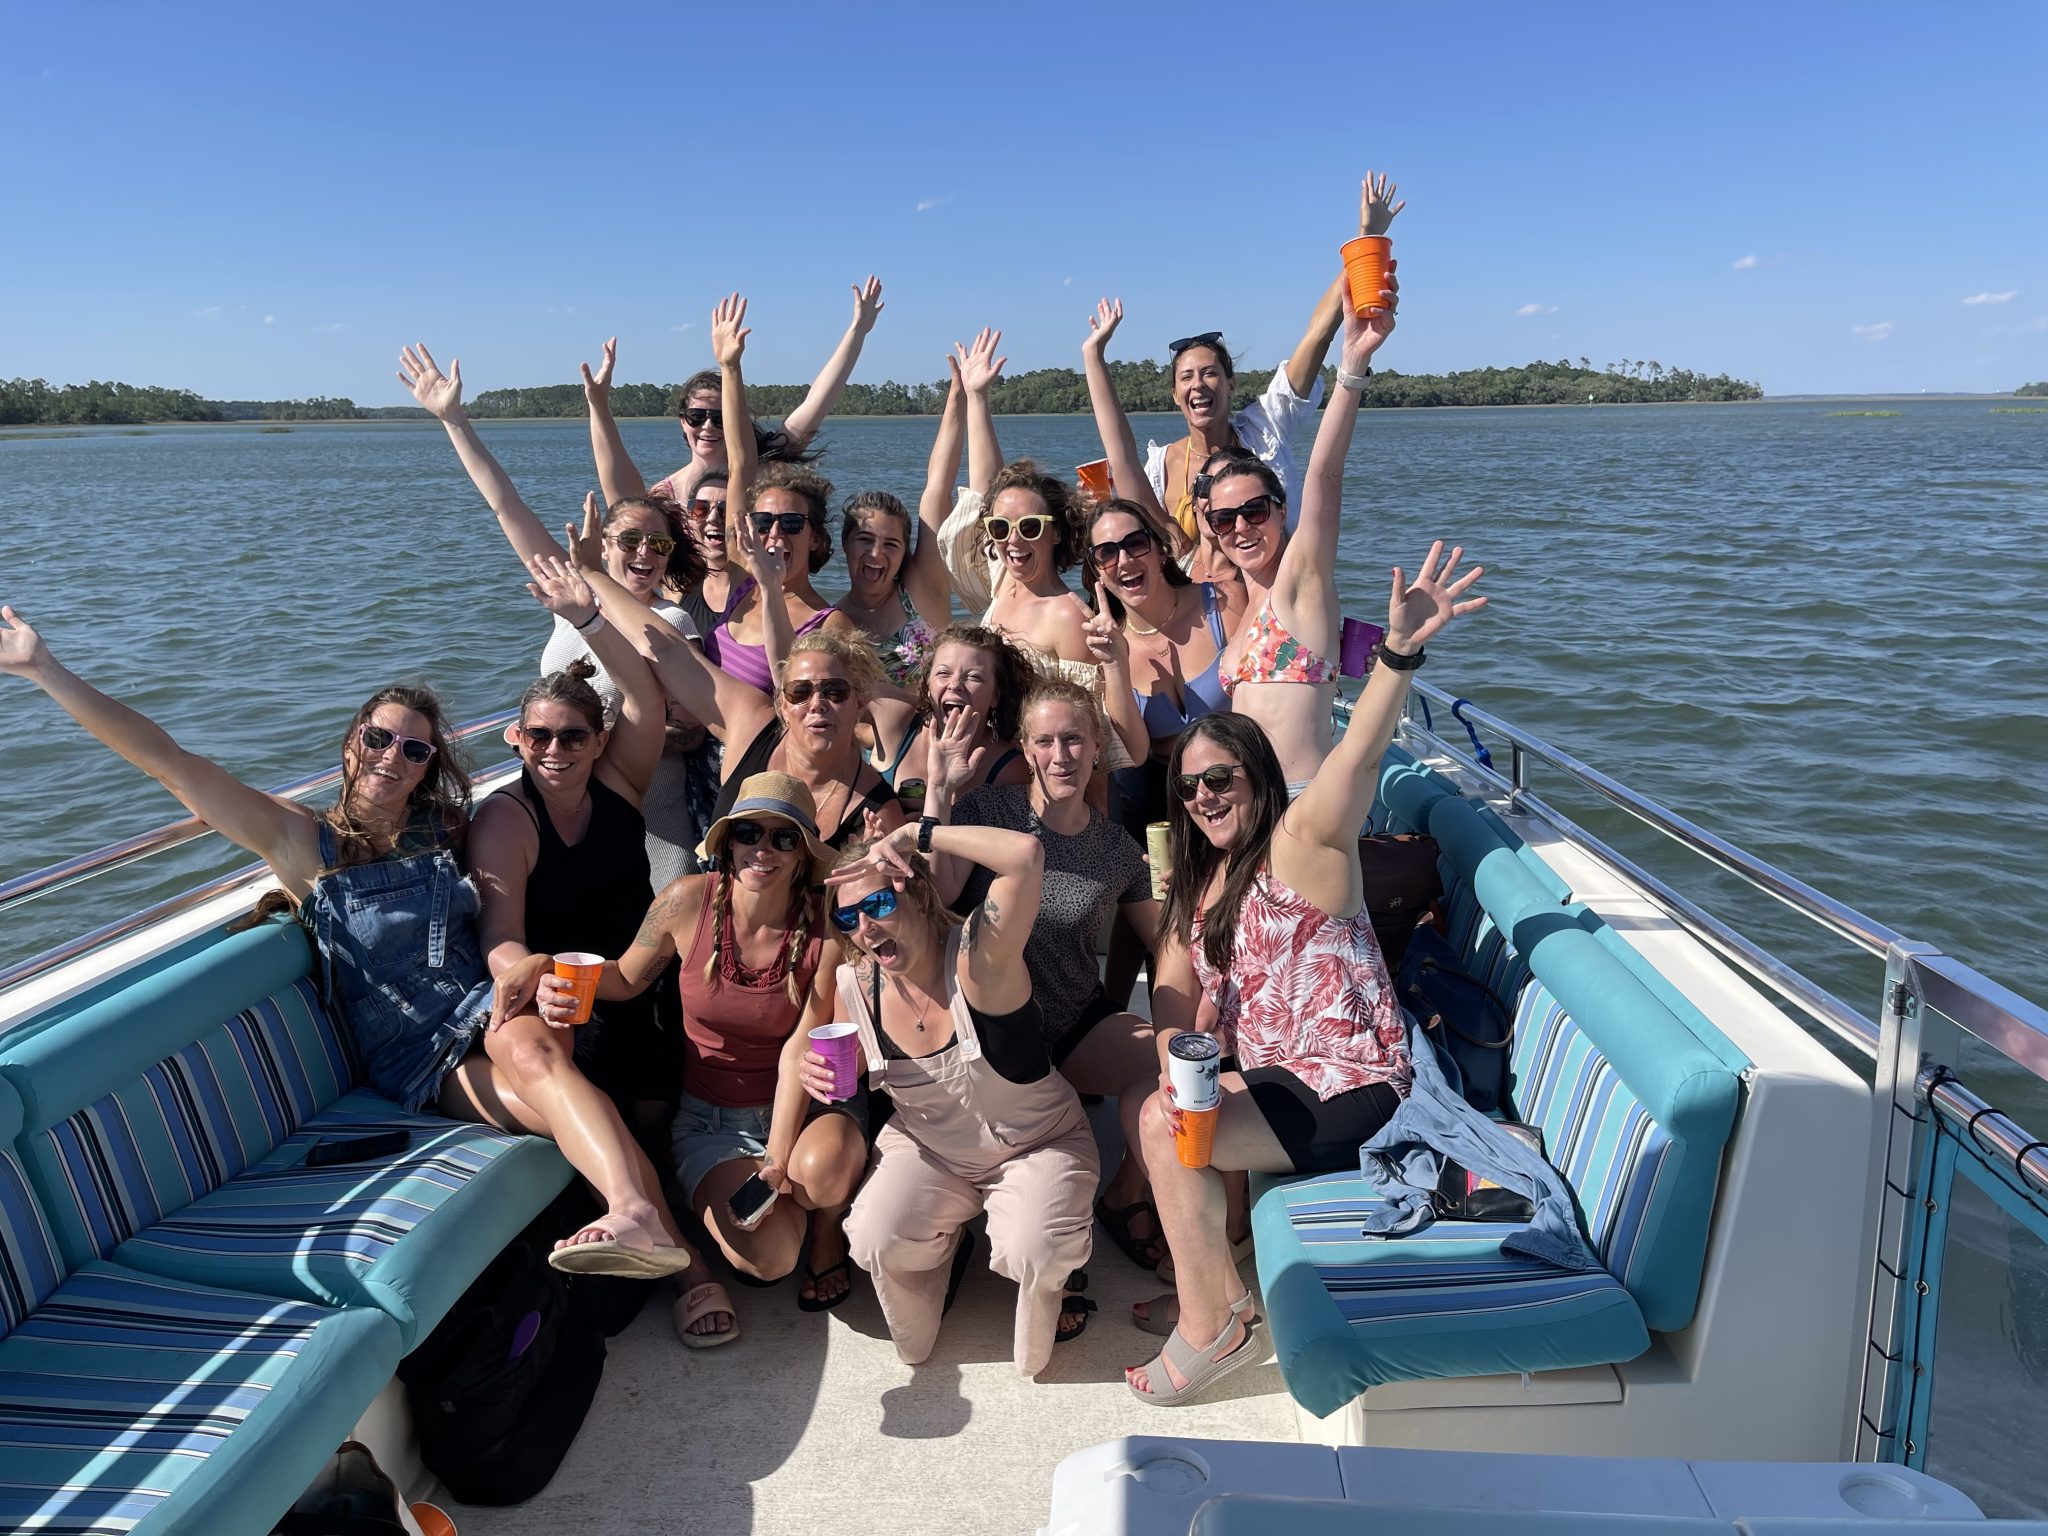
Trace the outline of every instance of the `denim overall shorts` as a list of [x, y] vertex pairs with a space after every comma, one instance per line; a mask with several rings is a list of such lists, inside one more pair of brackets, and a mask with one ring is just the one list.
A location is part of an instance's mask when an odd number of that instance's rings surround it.
[[479, 894], [445, 845], [337, 869], [338, 848], [332, 829], [323, 821], [318, 830], [323, 868], [300, 912], [317, 953], [326, 1002], [348, 1031], [368, 1085], [411, 1112], [435, 1101], [445, 1075], [462, 1060], [489, 1014], [494, 986], [481, 952], [478, 928]]

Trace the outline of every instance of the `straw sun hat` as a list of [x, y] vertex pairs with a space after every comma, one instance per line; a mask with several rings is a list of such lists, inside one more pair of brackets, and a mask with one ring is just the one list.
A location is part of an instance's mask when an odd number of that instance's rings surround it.
[[779, 820], [795, 826], [802, 834], [811, 859], [811, 880], [815, 885], [833, 867], [838, 855], [819, 838], [812, 795], [806, 784], [780, 771], [763, 771], [744, 779], [729, 810], [709, 827], [700, 846], [700, 856], [713, 864], [721, 857], [731, 824], [740, 820]]

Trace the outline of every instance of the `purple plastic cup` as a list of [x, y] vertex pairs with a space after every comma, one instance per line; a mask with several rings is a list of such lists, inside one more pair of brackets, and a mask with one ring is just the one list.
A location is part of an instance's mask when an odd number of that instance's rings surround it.
[[858, 1026], [852, 1023], [838, 1022], [814, 1028], [809, 1031], [812, 1049], [830, 1063], [833, 1071], [834, 1085], [831, 1096], [834, 1101], [845, 1101], [857, 1092], [859, 1075], [858, 1064], [859, 1045]]
[[1384, 629], [1376, 624], [1348, 618], [1342, 620], [1339, 672], [1343, 677], [1361, 678], [1366, 675], [1374, 647], [1384, 638]]

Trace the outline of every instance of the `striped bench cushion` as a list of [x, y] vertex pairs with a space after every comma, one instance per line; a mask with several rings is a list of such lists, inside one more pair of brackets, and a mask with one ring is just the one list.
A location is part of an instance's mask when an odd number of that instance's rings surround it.
[[64, 1273], [55, 1242], [21, 1166], [11, 1150], [0, 1145], [0, 1337], [4, 1337], [32, 1313], [38, 1304], [56, 1289]]
[[[122, 1243], [113, 1257], [137, 1269], [187, 1280], [331, 1304], [377, 1306], [397, 1319], [407, 1348], [425, 1335], [481, 1269], [568, 1180], [569, 1168], [552, 1142], [424, 1114], [408, 1114], [368, 1090], [357, 1090], [306, 1121], [299, 1131], [224, 1186], [177, 1210]], [[363, 1135], [391, 1129], [405, 1129], [411, 1140], [406, 1150], [374, 1161], [308, 1168], [303, 1159], [318, 1137]]]
[[1563, 1173], [1577, 1195], [1583, 1228], [1600, 1258], [1621, 1283], [1628, 1286], [1651, 1256], [1648, 1240], [1657, 1230], [1649, 1218], [1674, 1143], [1586, 1034], [1547, 989], [1539, 985], [1525, 991], [1517, 1017], [1513, 1054], [1518, 1106], [1525, 1120], [1544, 1128], [1546, 1157]]
[[328, 1022], [308, 980], [300, 980], [222, 1023], [119, 1087], [44, 1130], [31, 1154], [43, 1159], [50, 1217], [64, 1250], [74, 1262], [111, 1255], [126, 1239], [235, 1177], [347, 1090], [352, 1071], [338, 1033]]
[[0, 1529], [56, 1533], [101, 1533], [266, 1530], [313, 1477], [396, 1366], [400, 1351], [396, 1327], [378, 1312], [350, 1312], [190, 1286], [94, 1262], [66, 1281], [0, 1344]]
[[[1273, 1305], [1276, 1343], [1290, 1386], [1307, 1405], [1323, 1413], [1367, 1388], [1390, 1381], [1558, 1369], [1626, 1361], [1648, 1348], [1649, 1338], [1639, 1308], [1618, 1281], [1601, 1271], [1573, 1273], [1501, 1253], [1499, 1243], [1510, 1227], [1492, 1223], [1438, 1222], [1418, 1237], [1374, 1241], [1361, 1236], [1362, 1223], [1381, 1200], [1355, 1171], [1339, 1171], [1278, 1186], [1259, 1202], [1259, 1269], [1269, 1299], [1279, 1286], [1302, 1295], [1301, 1277], [1280, 1274], [1289, 1264], [1310, 1269], [1349, 1336], [1334, 1341], [1316, 1327], [1283, 1329], [1282, 1307]], [[1306, 1376], [1307, 1390], [1331, 1393], [1322, 1407], [1304, 1397], [1288, 1349], [1321, 1356]], [[1275, 1217], [1285, 1219], [1292, 1242], [1268, 1243]]]

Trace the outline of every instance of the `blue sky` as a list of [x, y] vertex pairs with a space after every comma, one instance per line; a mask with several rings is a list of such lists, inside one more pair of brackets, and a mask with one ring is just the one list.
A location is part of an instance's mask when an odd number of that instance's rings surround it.
[[674, 380], [708, 361], [706, 318], [720, 293], [740, 286], [754, 299], [753, 378], [808, 378], [846, 322], [849, 282], [876, 271], [889, 300], [859, 377], [937, 378], [946, 343], [1001, 324], [1012, 369], [1074, 364], [1094, 298], [1120, 293], [1128, 311], [1115, 356], [1160, 356], [1170, 337], [1217, 327], [1253, 363], [1284, 355], [1335, 264], [1365, 166], [1391, 169], [1411, 203], [1394, 230], [1405, 282], [1403, 323], [1385, 362], [1415, 372], [1564, 357], [1639, 358], [1756, 378], [1771, 392], [2008, 388], [2048, 376], [2048, 142], [2038, 110], [2048, 5], [1843, 3], [1587, 6], [1004, 6], [50, 5], [0, 2], [0, 133], [10, 150], [0, 209], [0, 374], [172, 384], [231, 399], [344, 393], [367, 405], [399, 402], [394, 354], [412, 338], [463, 358], [470, 388], [569, 380], [609, 333], [621, 336], [621, 378]]

